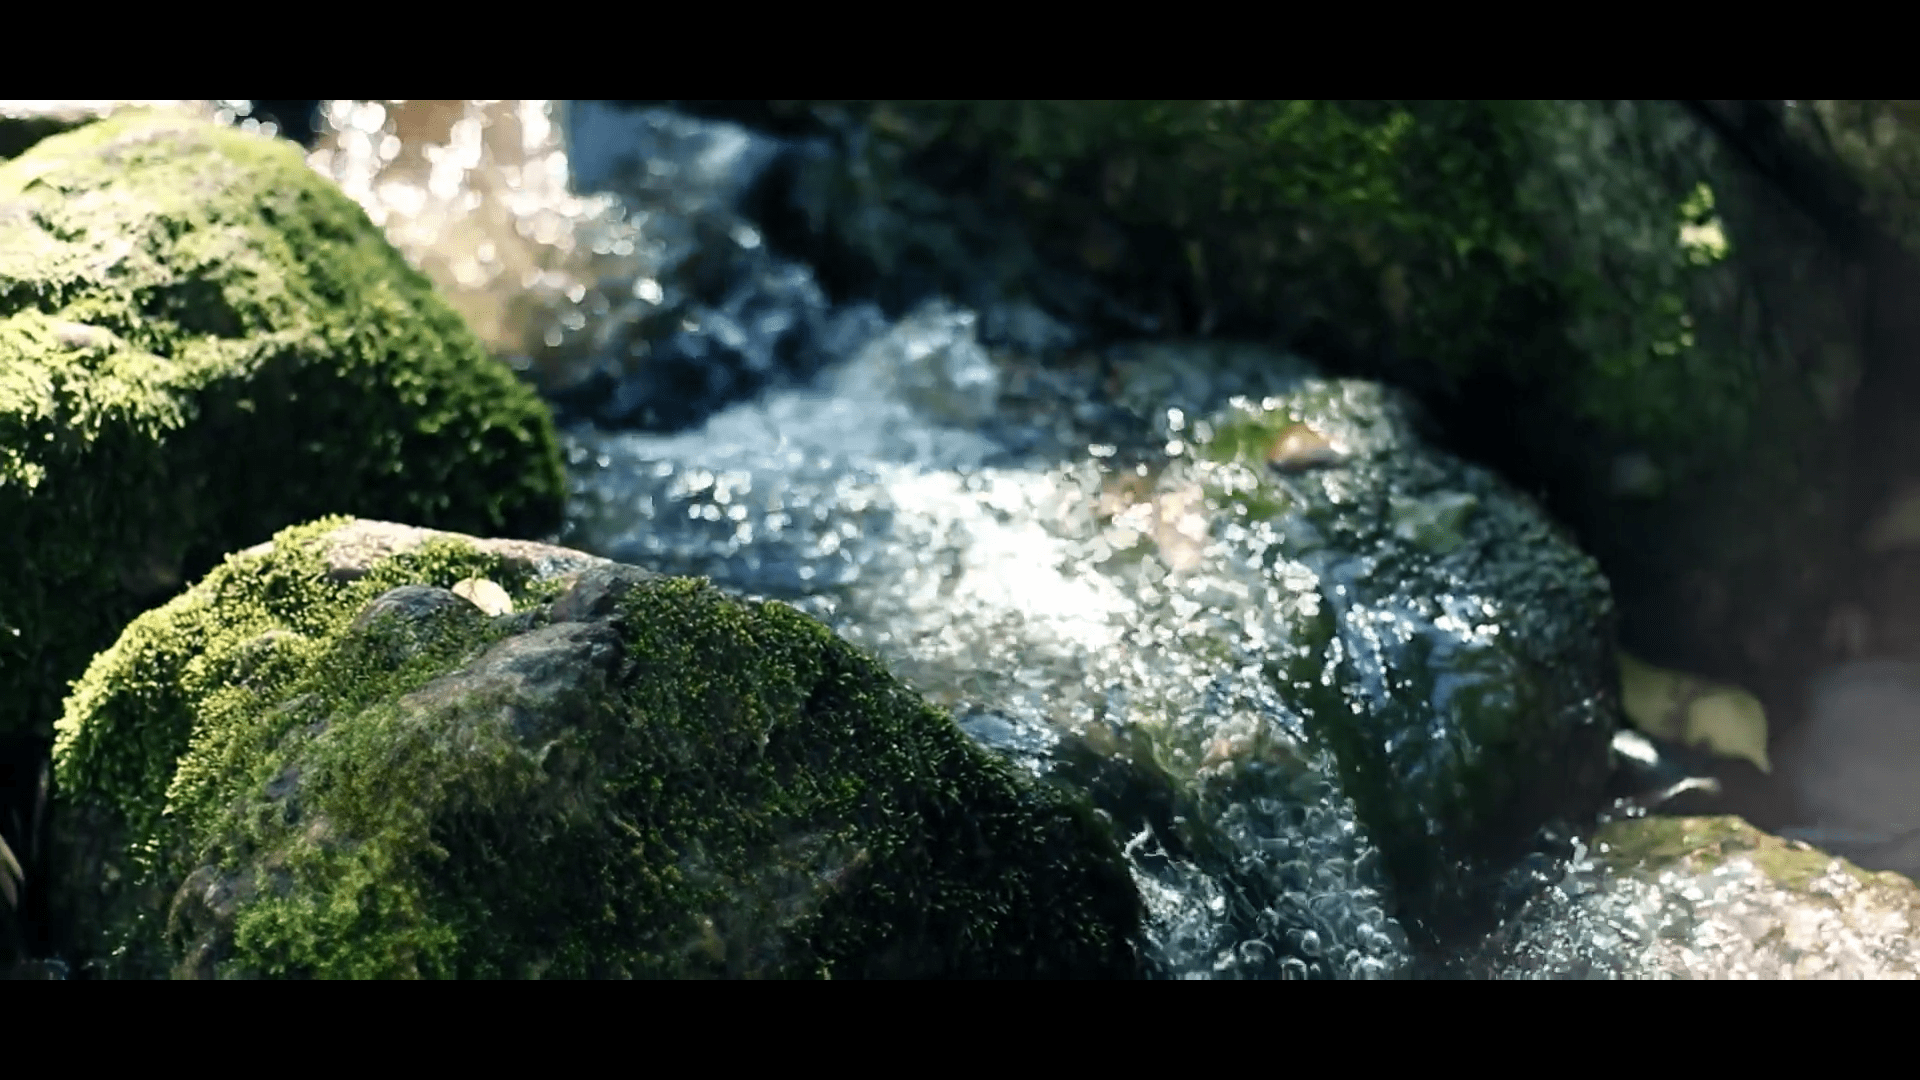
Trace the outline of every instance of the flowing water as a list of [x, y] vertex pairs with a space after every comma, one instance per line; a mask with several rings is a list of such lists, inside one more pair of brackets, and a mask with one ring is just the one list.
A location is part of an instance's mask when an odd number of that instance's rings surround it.
[[[1082, 351], [1085, 333], [1017, 300], [963, 306], [933, 294], [890, 317], [872, 302], [830, 300], [810, 267], [774, 252], [740, 201], [788, 145], [739, 127], [658, 110], [628, 112], [524, 102], [329, 102], [314, 166], [339, 181], [438, 282], [485, 339], [554, 401], [566, 427], [574, 499], [561, 543], [665, 571], [705, 575], [736, 593], [791, 601], [878, 655], [982, 744], [1035, 772], [1086, 790], [1114, 824], [1150, 914], [1150, 965], [1162, 977], [1617, 976], [1761, 971], [1766, 964], [1713, 952], [1741, 932], [1721, 918], [1766, 885], [1737, 862], [1714, 878], [1654, 885], [1610, 878], [1579, 845], [1548, 836], [1507, 877], [1507, 925], [1441, 962], [1419, 956], [1392, 900], [1383, 863], [1296, 691], [1342, 677], [1353, 713], [1428, 708], [1436, 734], [1387, 732], [1387, 751], [1418, 781], [1449, 744], [1437, 726], [1501, 687], [1513, 655], [1502, 631], [1527, 630], [1526, 579], [1463, 569], [1479, 528], [1538, 528], [1490, 476], [1416, 454], [1409, 424], [1379, 387], [1319, 378], [1305, 363], [1260, 349], [1160, 342]], [[1218, 452], [1231, 432], [1311, 417], [1314, 441], [1289, 448], [1301, 469], [1275, 481]], [[1355, 556], [1336, 537], [1375, 504], [1389, 545]], [[1570, 731], [1604, 731], [1603, 702], [1574, 691], [1557, 702]], [[1298, 505], [1291, 518], [1248, 511], [1257, 498]], [[1852, 939], [1844, 964], [1888, 946]], [[1368, 584], [1403, 572], [1405, 586], [1382, 594]], [[1405, 681], [1438, 672], [1418, 694]]]

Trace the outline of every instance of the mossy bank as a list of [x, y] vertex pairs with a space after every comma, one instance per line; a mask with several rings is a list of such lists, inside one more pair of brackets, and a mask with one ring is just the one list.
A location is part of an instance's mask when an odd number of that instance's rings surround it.
[[136, 614], [234, 551], [322, 513], [357, 513], [488, 535], [541, 535], [558, 525], [565, 491], [552, 423], [540, 402], [485, 352], [465, 326], [348, 198], [307, 167], [295, 146], [184, 117], [128, 112], [44, 140], [0, 168], [0, 523], [0, 734], [48, 735], [67, 683]]
[[1018, 777], [859, 652], [784, 604], [734, 602], [698, 579], [670, 578], [541, 545], [508, 545], [336, 518], [280, 533], [271, 545], [234, 556], [184, 595], [138, 619], [94, 664], [69, 701], [57, 741], [61, 908], [79, 970], [99, 976], [274, 977], [1124, 976], [1134, 973], [1139, 901], [1109, 833], [1081, 803]]

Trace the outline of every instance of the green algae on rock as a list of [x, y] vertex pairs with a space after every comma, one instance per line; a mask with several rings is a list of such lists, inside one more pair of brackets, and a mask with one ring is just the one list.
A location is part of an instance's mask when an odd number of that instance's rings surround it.
[[1685, 916], [1655, 911], [1652, 924], [1670, 921], [1690, 932], [1646, 934], [1632, 960], [1651, 975], [1688, 978], [1837, 978], [1912, 979], [1920, 976], [1920, 945], [1912, 933], [1920, 924], [1920, 885], [1898, 873], [1869, 871], [1800, 842], [1766, 834], [1734, 817], [1678, 818], [1649, 817], [1608, 823], [1593, 838], [1597, 857], [1621, 880], [1615, 892], [1626, 892], [1630, 883], [1665, 879], [1665, 895], [1713, 898]]
[[[137, 619], [76, 686], [57, 741], [63, 907], [81, 970], [104, 976], [262, 977], [1121, 976], [1134, 974], [1138, 902], [1110, 835], [1081, 804], [1016, 776], [866, 657], [788, 606], [732, 601], [698, 579], [668, 578], [569, 551], [336, 519], [284, 531], [269, 545], [234, 556], [188, 592]], [[479, 579], [499, 587], [514, 611], [491, 617], [452, 587]]]
[[355, 513], [486, 535], [542, 535], [559, 524], [565, 486], [551, 421], [542, 404], [494, 359], [347, 197], [306, 166], [296, 146], [182, 116], [123, 113], [44, 140], [0, 168], [0, 522], [0, 732], [48, 734], [67, 683], [135, 615], [232, 551], [322, 513]]

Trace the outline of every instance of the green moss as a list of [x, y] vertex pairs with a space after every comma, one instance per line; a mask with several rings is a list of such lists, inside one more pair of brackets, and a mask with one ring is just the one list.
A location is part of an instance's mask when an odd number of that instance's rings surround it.
[[235, 550], [318, 513], [350, 513], [484, 535], [539, 535], [557, 525], [565, 490], [556, 441], [545, 408], [496, 361], [348, 198], [309, 169], [294, 146], [191, 120], [125, 114], [47, 139], [0, 168], [0, 520], [0, 731], [48, 732], [66, 685], [133, 615]]
[[[111, 820], [125, 850], [105, 868], [123, 902], [151, 902], [150, 889], [168, 873], [162, 854], [181, 844], [205, 843], [208, 826], [191, 824], [255, 779], [249, 766], [299, 718], [298, 710], [256, 715], [280, 693], [305, 693], [313, 706], [345, 708], [381, 692], [426, 681], [450, 658], [485, 643], [486, 628], [432, 643], [395, 670], [382, 672], [378, 651], [362, 641], [358, 650], [326, 650], [322, 642], [373, 597], [404, 582], [448, 587], [464, 577], [489, 575], [511, 589], [518, 583], [493, 557], [441, 541], [383, 563], [345, 589], [329, 583], [317, 540], [348, 520], [335, 517], [281, 533], [273, 556], [232, 556], [209, 580], [209, 584], [135, 620], [76, 684], [67, 712], [88, 722], [63, 724], [56, 742], [56, 774], [65, 798]], [[139, 932], [152, 933], [152, 920], [135, 919]]]
[[1661, 171], [1706, 141], [1675, 134], [1685, 123], [1582, 102], [1470, 101], [1024, 101], [879, 104], [873, 111], [878, 142], [906, 148], [905, 171], [968, 147], [1012, 164], [999, 179], [1045, 251], [1094, 272], [1147, 311], [1195, 306], [1203, 324], [1242, 333], [1278, 333], [1333, 360], [1396, 354], [1428, 368], [1415, 382], [1469, 381], [1494, 375], [1549, 387], [1551, 403], [1626, 440], [1654, 443], [1660, 451], [1726, 450], [1745, 434], [1754, 391], [1751, 357], [1704, 338], [1696, 325], [1728, 246], [1705, 169]]
[[[1617, 871], [1653, 874], [1677, 865], [1695, 873], [1710, 871], [1732, 857], [1747, 857], [1776, 884], [1800, 892], [1826, 873], [1835, 861], [1834, 855], [1762, 832], [1737, 817], [1649, 817], [1610, 822], [1595, 833], [1594, 844], [1604, 862]], [[1880, 878], [1900, 884], [1904, 879], [1895, 874], [1874, 874], [1840, 859], [1843, 870], [1863, 884], [1873, 884]]]
[[[539, 600], [554, 591], [461, 544], [441, 543], [386, 559], [350, 585], [329, 578], [317, 543], [332, 521], [281, 533], [271, 553], [232, 559], [189, 593], [139, 619], [87, 672], [62, 723], [55, 763], [67, 821], [112, 823], [114, 882], [73, 881], [79, 949], [97, 973], [341, 977], [961, 976], [1131, 974], [1138, 902], [1111, 838], [1081, 802], [1025, 783], [859, 652], [789, 607], [729, 601], [700, 580], [626, 579], [607, 623], [548, 624]], [[463, 602], [394, 623], [363, 616], [367, 604], [399, 585], [445, 586], [484, 574], [506, 587], [518, 613], [489, 620]], [[589, 640], [597, 657], [554, 684], [495, 648], [567, 648]]]

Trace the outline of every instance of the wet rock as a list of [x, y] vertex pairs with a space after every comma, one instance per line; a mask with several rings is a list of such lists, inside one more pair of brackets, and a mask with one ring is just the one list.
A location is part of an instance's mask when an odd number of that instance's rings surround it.
[[[1338, 757], [1341, 783], [1382, 852], [1403, 914], [1434, 941], [1484, 923], [1492, 894], [1486, 885], [1557, 819], [1565, 828], [1600, 808], [1616, 701], [1608, 667], [1612, 600], [1597, 567], [1529, 502], [1486, 473], [1421, 444], [1397, 397], [1374, 385], [1304, 378], [1254, 401], [1249, 394], [1191, 427], [1195, 473], [1210, 492], [1219, 540], [1240, 531], [1246, 552], [1271, 566], [1267, 596], [1292, 596], [1297, 621], [1281, 648], [1268, 647], [1266, 666], [1313, 733]], [[1273, 443], [1304, 425], [1349, 449], [1340, 466], [1289, 479], [1268, 469]]]
[[[731, 600], [700, 581], [662, 576], [558, 548], [496, 543], [373, 522], [333, 519], [281, 532], [270, 545], [235, 556], [180, 598], [137, 619], [76, 687], [57, 744], [61, 895], [70, 958], [84, 977], [1124, 977], [1137, 973], [1138, 902], [1113, 839], [1080, 803], [1007, 768], [867, 657], [787, 605]], [[511, 599], [515, 614], [491, 619], [451, 585], [490, 580]], [[276, 631], [277, 666], [246, 661]]]
[[1565, 878], [1535, 898], [1524, 913], [1486, 942], [1486, 953], [1463, 959], [1451, 974], [1482, 978], [1790, 979], [1910, 979], [1920, 976], [1920, 952], [1912, 933], [1920, 917], [1920, 886], [1899, 874], [1870, 872], [1799, 842], [1768, 835], [1733, 817], [1683, 818], [1646, 817], [1615, 822], [1602, 828]]

